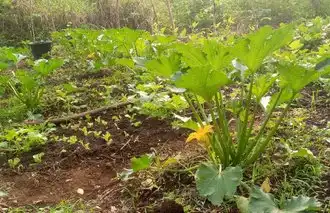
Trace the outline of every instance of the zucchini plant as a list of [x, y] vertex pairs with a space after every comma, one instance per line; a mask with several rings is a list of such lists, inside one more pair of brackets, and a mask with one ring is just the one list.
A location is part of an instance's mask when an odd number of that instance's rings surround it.
[[[197, 125], [192, 125], [195, 132], [188, 137], [187, 142], [196, 140], [208, 151], [210, 162], [202, 163], [196, 173], [196, 182], [199, 193], [210, 200], [214, 205], [219, 205], [223, 202], [223, 198], [233, 196], [243, 177], [243, 168], [255, 162], [267, 148], [282, 121], [289, 109], [291, 104], [305, 86], [330, 71], [330, 69], [315, 70], [314, 67], [281, 61], [276, 61], [271, 57], [273, 53], [286, 46], [293, 38], [293, 25], [285, 25], [275, 30], [268, 26], [262, 27], [257, 31], [237, 40], [231, 44], [223, 44], [214, 39], [191, 41], [187, 43], [178, 43], [145, 63], [146, 70], [160, 77], [167, 78], [170, 84], [180, 89], [189, 105]], [[238, 98], [234, 100], [228, 99], [224, 89], [229, 86], [239, 90]], [[260, 125], [255, 119], [262, 114], [263, 119]], [[268, 132], [268, 125], [271, 120], [275, 121]], [[264, 112], [260, 113], [258, 105], [263, 106]]]
[[43, 94], [44, 86], [43, 86], [45, 78], [52, 72], [56, 69], [63, 65], [63, 60], [57, 59], [52, 59], [47, 61], [45, 60], [41, 60], [36, 63], [33, 68], [33, 71], [19, 70], [14, 73], [14, 76], [6, 82], [8, 86], [14, 95], [20, 102], [24, 104], [29, 111], [34, 112], [38, 109]]

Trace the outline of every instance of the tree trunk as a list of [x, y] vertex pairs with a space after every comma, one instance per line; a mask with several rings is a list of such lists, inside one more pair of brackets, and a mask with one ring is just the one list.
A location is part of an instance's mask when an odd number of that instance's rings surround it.
[[216, 2], [215, 1], [217, 0], [213, 0], [213, 29], [215, 35], [216, 33]]
[[151, 30], [153, 34], [153, 30], [154, 24], [155, 22], [158, 26], [158, 18], [155, 6], [153, 2], [153, 0], [150, 0], [153, 12], [153, 17], [151, 25]]
[[166, 4], [168, 11], [169, 16], [171, 24], [171, 26], [173, 34], [175, 34], [175, 30], [176, 26], [175, 28], [175, 23], [172, 11], [172, 6], [170, 0], [166, 0]]
[[122, 27], [120, 25], [120, 0], [116, 0], [116, 27], [118, 28]]

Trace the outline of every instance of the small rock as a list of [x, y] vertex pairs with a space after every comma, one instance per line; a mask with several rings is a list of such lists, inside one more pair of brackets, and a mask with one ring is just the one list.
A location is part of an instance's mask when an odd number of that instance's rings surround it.
[[77, 191], [78, 194], [83, 195], [84, 194], [84, 190], [82, 188], [78, 188]]

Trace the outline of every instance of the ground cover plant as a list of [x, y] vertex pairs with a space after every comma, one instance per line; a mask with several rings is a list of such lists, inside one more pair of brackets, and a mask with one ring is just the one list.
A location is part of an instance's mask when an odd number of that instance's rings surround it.
[[5, 212], [227, 212], [329, 212], [330, 101], [329, 86], [330, 67], [329, 58], [329, 19], [318, 18], [297, 23], [258, 27], [245, 34], [238, 32], [214, 32], [214, 29], [191, 33], [186, 30], [168, 35], [165, 29], [152, 32], [127, 28], [109, 29], [66, 29], [52, 33], [53, 51], [42, 59], [34, 60], [28, 48], [0, 47], [0, 107], [0, 208]]

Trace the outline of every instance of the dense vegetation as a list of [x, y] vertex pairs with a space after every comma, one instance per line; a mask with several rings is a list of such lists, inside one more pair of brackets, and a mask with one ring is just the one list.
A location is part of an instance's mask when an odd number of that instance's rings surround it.
[[[268, 1], [262, 4], [258, 1], [96, 1], [3, 1], [1, 6], [2, 34], [4, 46], [0, 47], [0, 209], [5, 212], [204, 212], [330, 212], [330, 173], [330, 21], [327, 1], [287, 1], [285, 8], [280, 1]], [[27, 43], [26, 39], [34, 41], [52, 39], [52, 50], [41, 57], [31, 54], [32, 43]], [[9, 19], [9, 13], [15, 14], [14, 19]]]
[[127, 27], [137, 29], [143, 29], [152, 32], [162, 29], [168, 32], [179, 32], [185, 29], [189, 32], [203, 31], [208, 32], [219, 31], [223, 34], [227, 34], [229, 29], [241, 33], [247, 32], [252, 28], [256, 28], [266, 25], [277, 26], [282, 22], [286, 23], [308, 19], [318, 16], [323, 17], [327, 17], [330, 12], [330, 0], [271, 0], [267, 1], [255, 0], [143, 0], [90, 0], [86, 1], [74, 0], [22, 0], [18, 1], [14, 0], [2, 0], [0, 3], [0, 10], [1, 14], [0, 19], [0, 37], [3, 43], [17, 46], [22, 40], [39, 40], [50, 38], [50, 31], [54, 31], [70, 27], [77, 27], [98, 29], [116, 27]]

